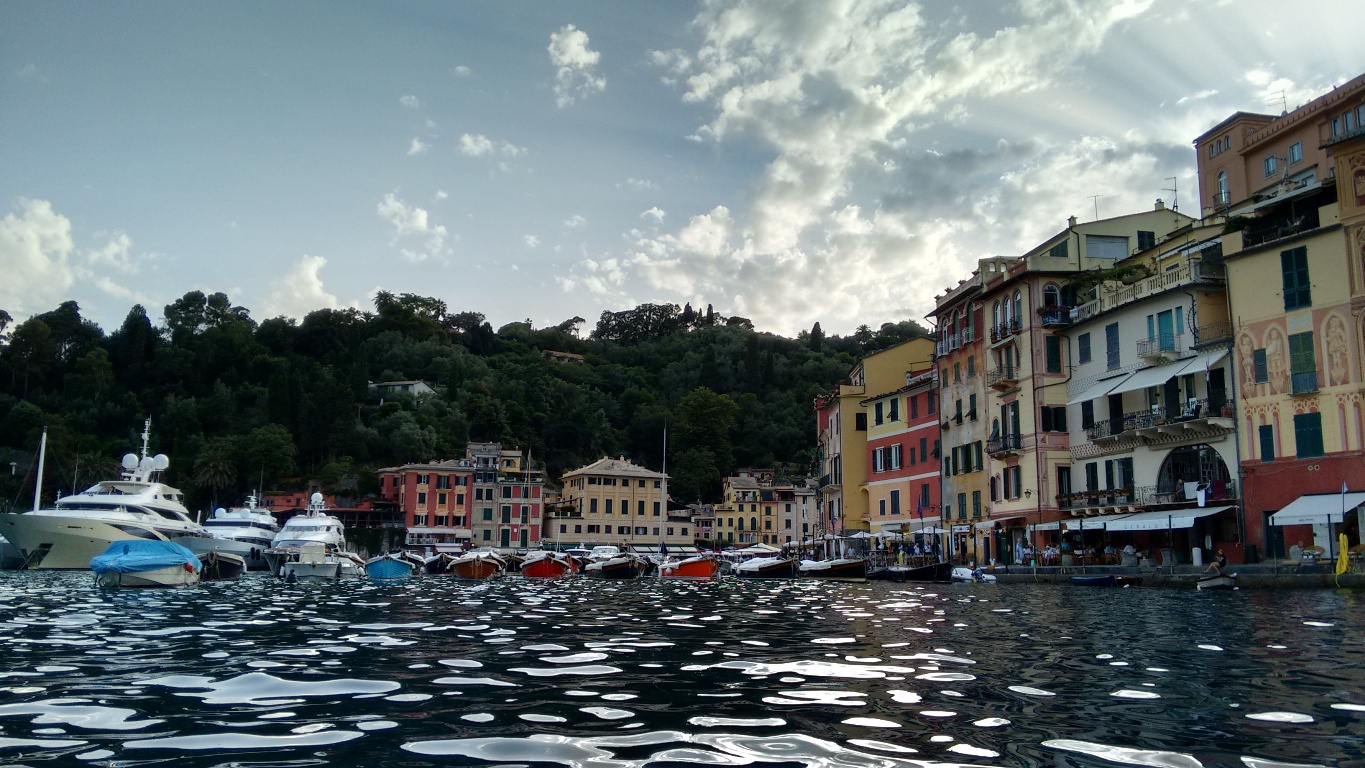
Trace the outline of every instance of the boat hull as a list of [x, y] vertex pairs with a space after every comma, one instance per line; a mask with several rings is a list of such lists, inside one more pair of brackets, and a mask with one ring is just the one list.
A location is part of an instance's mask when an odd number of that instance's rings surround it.
[[414, 568], [411, 562], [400, 556], [385, 555], [371, 559], [365, 563], [365, 574], [370, 580], [389, 581], [397, 581], [410, 579], [414, 573]]
[[202, 537], [176, 538], [175, 543], [181, 544], [202, 558], [210, 552], [215, 550], [235, 555], [244, 559], [248, 570], [255, 571], [272, 570], [265, 557], [265, 551], [269, 548], [268, 544], [216, 537], [206, 539]]
[[735, 576], [745, 579], [790, 579], [797, 576], [798, 560], [789, 558], [783, 559], [772, 558], [771, 562], [751, 563], [740, 563], [734, 570]]
[[521, 574], [524, 578], [535, 579], [555, 579], [573, 577], [578, 571], [578, 564], [572, 557], [548, 555], [550, 556], [527, 558], [522, 562]]
[[201, 573], [180, 565], [142, 571], [122, 572], [111, 571], [97, 574], [95, 578], [97, 586], [105, 588], [168, 588], [197, 586], [201, 579]]
[[467, 557], [454, 559], [449, 565], [446, 572], [458, 579], [475, 580], [485, 580], [500, 576], [505, 571], [503, 564], [499, 561], [489, 557]]
[[213, 581], [237, 579], [247, 571], [247, 561], [238, 555], [218, 550], [213, 550], [208, 553], [200, 556], [203, 566], [202, 580]]
[[676, 562], [663, 562], [659, 567], [660, 578], [668, 580], [711, 580], [717, 578], [720, 572], [720, 562], [713, 557], [695, 557]]
[[1220, 575], [1218, 576], [1208, 577], [1199, 579], [1196, 584], [1197, 590], [1228, 590], [1236, 588], [1236, 576]]
[[321, 562], [296, 562], [283, 563], [279, 572], [282, 578], [288, 582], [323, 582], [339, 580], [341, 575], [341, 564], [335, 561]]
[[103, 520], [74, 516], [21, 513], [0, 513], [0, 534], [21, 550], [26, 563], [25, 569], [86, 570], [92, 558], [102, 554], [113, 542], [138, 539], [168, 541], [173, 539], [150, 528], [130, 521], [118, 521], [117, 525]]
[[585, 569], [585, 574], [592, 578], [626, 580], [638, 578], [641, 574], [643, 569], [639, 560], [633, 557], [618, 557], [603, 561], [596, 561], [589, 564]]
[[808, 578], [816, 578], [834, 580], [865, 580], [867, 576], [867, 561], [862, 559], [843, 559], [831, 561], [805, 561], [798, 568], [799, 575]]

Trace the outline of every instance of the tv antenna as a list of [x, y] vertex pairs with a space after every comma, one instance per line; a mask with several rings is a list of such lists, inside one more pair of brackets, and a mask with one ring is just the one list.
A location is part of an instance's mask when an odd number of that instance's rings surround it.
[[1174, 211], [1178, 211], [1178, 204], [1177, 177], [1167, 177], [1166, 180], [1171, 181], [1173, 185], [1169, 188], [1163, 188], [1163, 191], [1167, 191], [1172, 193], [1172, 200], [1171, 209]]
[[1098, 199], [1104, 195], [1101, 194], [1096, 194], [1088, 197], [1094, 201], [1095, 220], [1099, 220], [1098, 205]]
[[1268, 94], [1267, 103], [1268, 106], [1273, 106], [1276, 101], [1280, 102], [1282, 109], [1282, 114], [1287, 114], [1287, 101], [1285, 93], [1282, 89]]

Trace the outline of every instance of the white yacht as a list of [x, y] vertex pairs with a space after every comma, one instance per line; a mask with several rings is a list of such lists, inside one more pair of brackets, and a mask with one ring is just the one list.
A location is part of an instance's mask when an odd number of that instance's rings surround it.
[[[41, 509], [37, 506], [30, 512], [0, 514], [0, 533], [19, 549], [26, 569], [89, 569], [92, 558], [103, 553], [112, 542], [138, 539], [170, 541], [183, 545], [209, 536], [204, 528], [194, 521], [183, 504], [183, 494], [177, 489], [163, 484], [156, 479], [170, 464], [165, 454], [147, 455], [151, 423], [149, 418], [144, 427], [141, 455], [127, 454], [122, 461], [123, 470], [118, 479], [102, 481], [81, 492], [58, 499], [53, 508]], [[40, 468], [45, 448], [40, 451]]]
[[249, 495], [243, 506], [226, 509], [219, 508], [203, 525], [212, 538], [196, 540], [186, 546], [197, 555], [203, 556], [214, 550], [236, 555], [245, 559], [249, 570], [265, 570], [269, 568], [264, 554], [273, 544], [274, 539], [281, 529], [273, 514], [268, 510], [257, 506], [257, 496]]
[[282, 564], [299, 560], [300, 552], [305, 545], [322, 544], [328, 554], [335, 554], [342, 564], [341, 575], [354, 575], [363, 571], [364, 560], [347, 550], [343, 523], [328, 512], [321, 493], [315, 492], [311, 496], [305, 511], [290, 518], [273, 538], [271, 545], [264, 554], [270, 570], [278, 575], [283, 575]]

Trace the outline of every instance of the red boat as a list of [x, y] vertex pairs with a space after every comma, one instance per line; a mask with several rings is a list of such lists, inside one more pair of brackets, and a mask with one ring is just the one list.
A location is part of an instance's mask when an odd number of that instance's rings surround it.
[[577, 574], [579, 569], [577, 561], [565, 553], [546, 551], [533, 552], [526, 556], [521, 565], [521, 573], [523, 577], [537, 579], [551, 579], [571, 577]]
[[701, 554], [679, 560], [671, 559], [666, 561], [659, 566], [660, 578], [665, 579], [696, 580], [710, 580], [718, 577], [720, 572], [721, 564], [715, 557], [709, 554]]
[[461, 579], [483, 580], [501, 576], [506, 570], [507, 564], [500, 556], [490, 551], [482, 551], [476, 550], [455, 558], [447, 566], [447, 573]]

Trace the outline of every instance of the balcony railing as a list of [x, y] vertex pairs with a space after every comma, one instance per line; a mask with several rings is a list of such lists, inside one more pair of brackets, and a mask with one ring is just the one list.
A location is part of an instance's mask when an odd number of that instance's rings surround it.
[[1192, 258], [1179, 266], [1171, 268], [1129, 284], [1114, 282], [1102, 284], [1098, 290], [1098, 298], [1075, 308], [1074, 322], [1080, 322], [1120, 306], [1183, 286], [1193, 284], [1221, 284], [1226, 282], [1226, 272], [1222, 264], [1221, 246], [1215, 246], [1206, 250], [1202, 258]]
[[987, 372], [987, 385], [991, 387], [1006, 388], [1016, 385], [1019, 380], [1021, 372], [1017, 366], [1003, 366]]
[[1137, 355], [1144, 358], [1153, 357], [1178, 356], [1181, 351], [1181, 337], [1173, 333], [1162, 333], [1153, 338], [1141, 339], [1137, 341]]
[[1021, 436], [1017, 434], [1008, 434], [1001, 436], [992, 437], [987, 440], [987, 453], [993, 455], [1011, 452], [1017, 452], [1021, 450]]
[[1230, 341], [1233, 337], [1233, 326], [1227, 322], [1217, 322], [1199, 326], [1193, 330], [1193, 346], [1197, 348], [1201, 346]]
[[1150, 507], [1186, 504], [1197, 501], [1200, 486], [1204, 491], [1206, 503], [1238, 498], [1235, 479], [1196, 483], [1193, 494], [1187, 493], [1185, 484], [1162, 483], [1158, 485], [1085, 490], [1057, 495], [1058, 507], [1062, 509], [1079, 509], [1121, 506]]
[[1072, 322], [1072, 308], [1061, 306], [1042, 307], [1038, 311], [1039, 318], [1042, 326], [1046, 328], [1068, 327]]
[[964, 346], [974, 341], [975, 339], [975, 328], [964, 328], [960, 333], [960, 343]]
[[1249, 227], [1243, 231], [1243, 245], [1245, 249], [1294, 235], [1319, 227], [1319, 219], [1317, 210], [1313, 209], [1305, 212], [1294, 218], [1278, 218], [1256, 226]]
[[1233, 416], [1233, 404], [1225, 399], [1190, 399], [1171, 408], [1159, 405], [1146, 410], [1123, 413], [1122, 417], [1098, 421], [1085, 429], [1086, 437], [1092, 441], [1121, 436], [1128, 432], [1217, 417], [1229, 418]]
[[1020, 318], [1013, 318], [991, 327], [991, 339], [992, 343], [1006, 339], [1023, 330]]
[[1315, 393], [1319, 391], [1318, 377], [1316, 371], [1308, 371], [1310, 372], [1297, 373], [1291, 374], [1291, 393], [1295, 395]]

